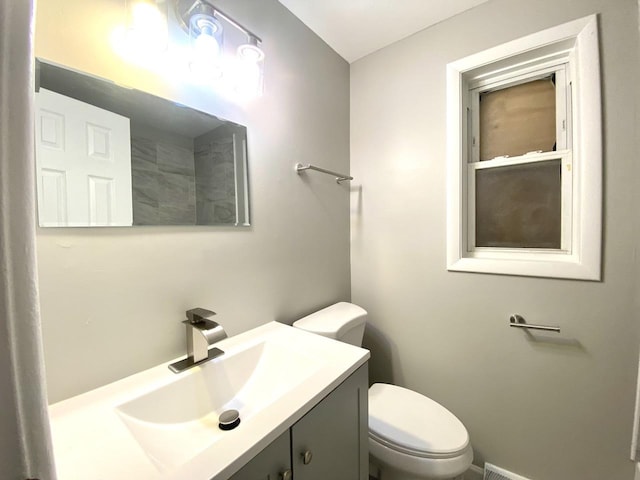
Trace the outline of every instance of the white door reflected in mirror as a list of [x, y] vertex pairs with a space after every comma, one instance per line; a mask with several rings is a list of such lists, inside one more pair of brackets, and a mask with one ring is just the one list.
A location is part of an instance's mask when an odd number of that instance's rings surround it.
[[117, 114], [42, 88], [36, 95], [36, 153], [39, 224], [46, 227], [81, 226], [132, 226], [133, 217], [131, 186], [131, 155], [129, 119]]

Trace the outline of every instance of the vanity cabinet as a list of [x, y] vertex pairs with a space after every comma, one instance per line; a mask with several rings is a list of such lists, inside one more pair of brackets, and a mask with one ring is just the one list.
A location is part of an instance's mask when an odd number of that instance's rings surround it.
[[290, 431], [286, 431], [265, 448], [235, 474], [229, 480], [292, 480], [291, 473], [291, 454]]
[[229, 479], [234, 480], [368, 480], [368, 384], [367, 365], [366, 363], [323, 399], [287, 431], [270, 444]]

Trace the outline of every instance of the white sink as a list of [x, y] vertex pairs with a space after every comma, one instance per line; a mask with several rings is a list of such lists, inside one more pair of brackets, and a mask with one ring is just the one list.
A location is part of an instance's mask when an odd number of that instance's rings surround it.
[[320, 359], [311, 357], [277, 341], [257, 343], [244, 349], [225, 354], [200, 366], [175, 375], [174, 381], [118, 406], [117, 411], [136, 439], [152, 460], [162, 469], [172, 468], [182, 464], [231, 433], [218, 428], [218, 417], [226, 410], [234, 409], [239, 412], [242, 428], [258, 412], [285, 394], [306, 378], [314, 374], [321, 366]]
[[[178, 374], [171, 372], [166, 363], [53, 405], [49, 408], [58, 480], [86, 480], [89, 471], [93, 480], [225, 480], [289, 428], [368, 359], [368, 351], [271, 321], [254, 329], [215, 344], [226, 353], [221, 356]], [[239, 410], [241, 424], [226, 432], [218, 427], [218, 415], [228, 409]]]

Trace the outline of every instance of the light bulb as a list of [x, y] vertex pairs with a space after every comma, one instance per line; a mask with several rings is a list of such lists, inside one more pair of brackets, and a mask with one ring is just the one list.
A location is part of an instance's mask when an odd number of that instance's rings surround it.
[[127, 36], [129, 47], [141, 54], [155, 53], [166, 49], [168, 41], [168, 31], [166, 18], [153, 2], [137, 1], [130, 6], [129, 19], [129, 25]]
[[205, 61], [207, 59], [213, 59], [219, 55], [220, 51], [220, 47], [216, 39], [212, 36], [203, 32], [202, 34], [198, 35], [194, 42], [194, 55], [197, 59]]

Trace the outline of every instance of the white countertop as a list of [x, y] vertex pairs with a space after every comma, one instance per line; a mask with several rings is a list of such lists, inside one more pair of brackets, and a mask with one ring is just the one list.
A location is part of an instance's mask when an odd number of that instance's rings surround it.
[[[225, 480], [291, 426], [352, 373], [368, 360], [369, 351], [319, 336], [276, 322], [271, 322], [215, 344], [226, 354], [209, 362], [224, 362], [226, 358], [262, 342], [285, 353], [291, 350], [310, 359], [308, 370], [303, 372], [299, 381], [288, 379], [289, 386], [277, 396], [243, 418], [238, 427], [220, 435], [217, 426], [203, 420], [199, 430], [213, 429], [215, 439], [197, 445], [192, 449], [183, 442], [176, 446], [176, 454], [169, 459], [146, 447], [117, 408], [186, 376], [197, 374], [199, 366], [176, 375], [168, 369], [169, 362], [50, 406], [50, 418], [58, 480], [156, 480]], [[181, 429], [180, 423], [151, 426], [171, 439], [171, 429]], [[308, 367], [291, 365], [299, 371]], [[262, 380], [262, 388], [271, 382]], [[283, 384], [274, 378], [274, 385]], [[164, 445], [172, 450], [173, 445]]]

